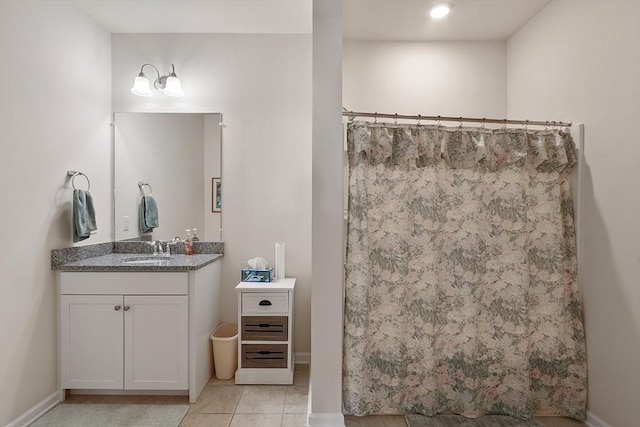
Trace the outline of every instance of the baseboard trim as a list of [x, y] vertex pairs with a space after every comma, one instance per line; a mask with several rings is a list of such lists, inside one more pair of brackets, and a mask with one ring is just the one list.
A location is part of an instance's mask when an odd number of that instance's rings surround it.
[[312, 413], [311, 403], [312, 401], [312, 391], [311, 382], [309, 382], [308, 401], [308, 406], [306, 414], [306, 422], [305, 427], [313, 427], [317, 426], [324, 427], [345, 427], [344, 415], [341, 413]]
[[590, 427], [612, 427], [589, 411], [587, 411], [587, 417], [585, 421], [586, 424]]
[[62, 401], [62, 391], [58, 391], [53, 393], [29, 409], [20, 416], [6, 425], [5, 427], [24, 427], [28, 426]]
[[296, 352], [294, 356], [295, 364], [310, 364], [311, 360], [311, 353], [309, 352]]
[[148, 395], [171, 396], [189, 396], [189, 390], [130, 390], [108, 389], [69, 389], [69, 394], [74, 395], [120, 395], [124, 396], [129, 395]]
[[309, 413], [307, 417], [307, 422], [306, 426], [313, 427], [317, 426], [326, 427], [345, 427], [344, 418], [343, 413], [325, 413], [315, 414]]

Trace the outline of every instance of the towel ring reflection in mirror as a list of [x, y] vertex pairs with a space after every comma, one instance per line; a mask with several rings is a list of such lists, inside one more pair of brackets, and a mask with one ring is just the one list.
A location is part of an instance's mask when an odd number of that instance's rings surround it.
[[152, 188], [149, 183], [141, 182], [143, 181], [138, 181], [138, 186], [143, 196], [145, 196], [144, 189], [145, 186], [149, 188], [149, 194], [147, 195], [151, 196], [152, 194]]
[[75, 178], [78, 176], [82, 176], [86, 179], [87, 183], [87, 187], [86, 191], [90, 191], [90, 182], [87, 176], [83, 173], [78, 171], [72, 170], [68, 170], [67, 172], [67, 176], [70, 176], [73, 189], [77, 190], [76, 186], [75, 185]]

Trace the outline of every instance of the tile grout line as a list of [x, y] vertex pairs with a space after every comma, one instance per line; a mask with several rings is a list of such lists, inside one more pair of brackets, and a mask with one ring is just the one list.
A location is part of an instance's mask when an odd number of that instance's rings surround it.
[[235, 417], [237, 413], [238, 412], [236, 412], [240, 402], [247, 388], [243, 385], [242, 388], [242, 390], [236, 403], [230, 420], [228, 426], [229, 427], [231, 426]]
[[[289, 386], [284, 386], [288, 388], [285, 389], [284, 398], [282, 402], [281, 415], [284, 415], [286, 406], [287, 398], [287, 397], [289, 393]], [[281, 426], [283, 421], [283, 416], [281, 416]]]

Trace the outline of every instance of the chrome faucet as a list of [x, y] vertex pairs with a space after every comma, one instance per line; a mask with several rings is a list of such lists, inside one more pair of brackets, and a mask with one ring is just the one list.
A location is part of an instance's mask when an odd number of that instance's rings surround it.
[[150, 243], [153, 247], [153, 255], [158, 255], [162, 256], [163, 254], [163, 250], [162, 241], [158, 240], [159, 241], [153, 241]]

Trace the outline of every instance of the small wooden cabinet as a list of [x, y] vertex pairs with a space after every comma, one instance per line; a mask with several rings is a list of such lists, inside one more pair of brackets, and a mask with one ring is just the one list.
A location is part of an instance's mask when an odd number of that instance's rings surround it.
[[235, 376], [235, 384], [293, 384], [293, 375], [295, 363], [293, 359], [293, 315], [295, 278], [286, 278], [267, 283], [255, 282], [242, 282], [235, 287], [238, 293], [238, 323], [239, 327], [238, 354], [238, 369]]

